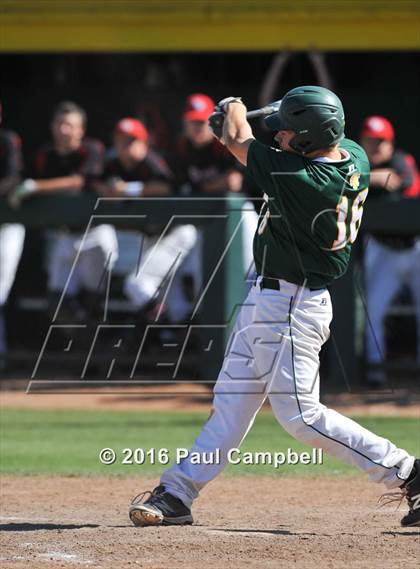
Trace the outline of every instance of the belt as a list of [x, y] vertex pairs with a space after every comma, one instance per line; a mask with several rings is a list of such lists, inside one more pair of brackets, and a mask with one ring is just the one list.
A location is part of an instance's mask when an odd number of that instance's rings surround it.
[[[280, 291], [281, 286], [280, 283], [279, 279], [269, 278], [263, 277], [260, 282], [259, 285], [260, 286], [260, 290], [267, 289], [275, 290]], [[310, 291], [322, 290], [326, 288], [327, 287], [320, 287], [316, 288], [309, 288]], [[254, 286], [256, 286], [258, 281], [254, 281]], [[302, 285], [298, 285], [296, 286], [300, 286]]]

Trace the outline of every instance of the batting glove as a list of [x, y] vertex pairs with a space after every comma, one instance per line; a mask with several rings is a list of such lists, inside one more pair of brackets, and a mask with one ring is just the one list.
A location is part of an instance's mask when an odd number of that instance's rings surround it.
[[31, 179], [27, 179], [16, 187], [13, 192], [10, 193], [7, 199], [10, 206], [16, 209], [20, 207], [22, 201], [34, 192], [36, 188], [36, 182]]
[[223, 127], [225, 115], [220, 111], [215, 111], [210, 116], [208, 120], [210, 128], [215, 136], [219, 139], [221, 139], [223, 131]]
[[234, 102], [243, 104], [241, 97], [226, 97], [218, 102], [215, 108], [215, 112], [219, 112], [226, 113], [228, 108], [229, 104]]

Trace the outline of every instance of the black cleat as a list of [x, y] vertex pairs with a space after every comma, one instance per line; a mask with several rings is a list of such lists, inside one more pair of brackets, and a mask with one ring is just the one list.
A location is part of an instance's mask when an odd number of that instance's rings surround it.
[[[166, 491], [164, 485], [159, 485], [151, 492], [144, 492], [135, 497], [132, 502], [129, 509], [129, 515], [131, 520], [135, 526], [178, 525], [190, 525], [194, 522], [190, 510], [182, 501]], [[149, 497], [143, 503], [142, 500], [149, 493]]]
[[409, 505], [409, 512], [401, 520], [401, 525], [405, 527], [416, 526], [420, 526], [420, 459], [416, 459], [413, 467], [414, 475], [406, 482], [402, 488]]

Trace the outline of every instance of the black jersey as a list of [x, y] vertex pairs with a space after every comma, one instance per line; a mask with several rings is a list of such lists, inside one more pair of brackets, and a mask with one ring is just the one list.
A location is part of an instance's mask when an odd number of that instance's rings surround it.
[[178, 186], [184, 194], [202, 191], [202, 184], [210, 181], [234, 169], [241, 170], [240, 165], [228, 150], [214, 138], [210, 143], [201, 147], [196, 147], [184, 136], [179, 139], [172, 156], [171, 165]]
[[64, 155], [58, 153], [52, 144], [48, 144], [44, 146], [36, 153], [33, 177], [36, 179], [48, 179], [76, 175], [81, 175], [87, 179], [86, 185], [91, 178], [99, 176], [102, 172], [103, 168], [104, 150], [103, 144], [99, 140], [85, 138], [78, 149]]
[[130, 169], [126, 168], [112, 150], [105, 163], [104, 171], [102, 177], [103, 180], [108, 180], [114, 178], [118, 178], [126, 182], [141, 182], [146, 183], [152, 181], [169, 181], [173, 178], [171, 172], [167, 164], [155, 151], [149, 150], [144, 160], [138, 162]]
[[[377, 168], [394, 170], [401, 180], [401, 186], [391, 194], [407, 198], [420, 198], [420, 177], [415, 160], [413, 156], [397, 148], [393, 154], [390, 160], [382, 164]], [[415, 237], [406, 236], [383, 234], [375, 232], [374, 236], [385, 245], [391, 248], [400, 250], [409, 248], [415, 245]], [[370, 184], [370, 191], [369, 200], [374, 200], [389, 195], [386, 189]]]

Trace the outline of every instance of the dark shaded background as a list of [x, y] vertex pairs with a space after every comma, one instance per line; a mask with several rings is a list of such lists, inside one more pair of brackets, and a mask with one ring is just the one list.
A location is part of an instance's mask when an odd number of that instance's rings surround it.
[[[50, 115], [55, 104], [64, 99], [74, 100], [87, 109], [89, 119], [88, 132], [108, 144], [113, 125], [121, 116], [136, 115], [151, 120], [149, 110], [156, 107], [168, 128], [165, 137], [173, 137], [180, 128], [179, 119], [185, 97], [192, 92], [205, 92], [217, 99], [230, 95], [242, 95], [249, 108], [258, 106], [258, 94], [266, 71], [274, 54], [267, 53], [213, 54], [173, 54], [169, 55], [109, 54], [0, 55], [1, 93], [4, 110], [4, 125], [17, 131], [23, 137], [25, 158], [29, 157], [35, 147], [47, 141]], [[357, 138], [362, 119], [369, 114], [382, 114], [388, 117], [396, 127], [397, 143], [420, 159], [419, 137], [420, 115], [419, 53], [401, 52], [373, 52], [341, 53], [326, 54], [326, 62], [333, 80], [333, 86], [343, 100], [347, 117], [347, 136]], [[300, 84], [312, 84], [316, 79], [311, 65], [305, 53], [296, 53], [286, 67], [275, 98], [280, 98], [287, 90]]]
[[[86, 109], [88, 116], [88, 135], [102, 139], [109, 146], [114, 123], [122, 117], [132, 115], [140, 117], [152, 128], [159, 149], [169, 153], [172, 140], [178, 136], [181, 126], [180, 119], [186, 96], [193, 92], [206, 92], [216, 100], [229, 95], [241, 95], [249, 108], [257, 107], [260, 88], [274, 53], [206, 54], [85, 54], [0, 54], [0, 94], [3, 104], [4, 127], [15, 130], [22, 137], [25, 162], [29, 169], [34, 150], [49, 139], [49, 124], [54, 105], [63, 100], [74, 100]], [[395, 125], [397, 146], [413, 154], [420, 164], [419, 128], [420, 124], [420, 104], [419, 53], [391, 52], [362, 52], [352, 53], [337, 52], [325, 54], [325, 60], [333, 83], [332, 87], [342, 99], [346, 113], [346, 135], [357, 140], [363, 119], [370, 114], [383, 114]], [[44, 238], [41, 230], [28, 230], [23, 255], [8, 307], [8, 318], [10, 346], [18, 348], [23, 345], [38, 350], [50, 322], [42, 311], [28, 313], [17, 310], [17, 300], [21, 297], [45, 296]], [[306, 53], [294, 53], [286, 67], [274, 98], [281, 98], [287, 90], [298, 85], [316, 83], [316, 76]], [[415, 353], [415, 323], [413, 319], [401, 319], [388, 328], [394, 335], [393, 345], [402, 353]], [[272, 134], [261, 130], [259, 121], [253, 121], [254, 133], [268, 143]]]

